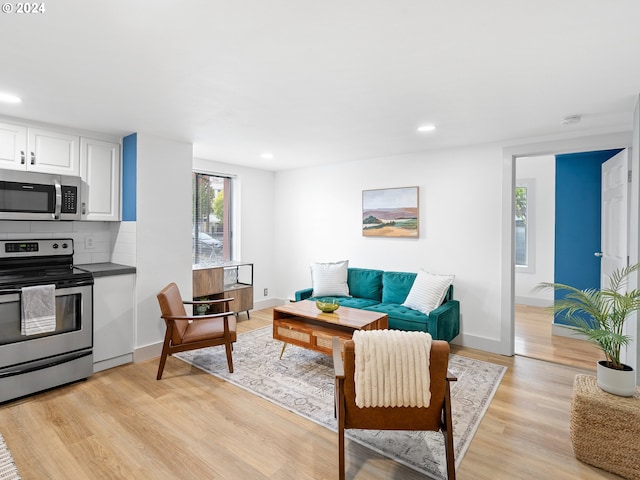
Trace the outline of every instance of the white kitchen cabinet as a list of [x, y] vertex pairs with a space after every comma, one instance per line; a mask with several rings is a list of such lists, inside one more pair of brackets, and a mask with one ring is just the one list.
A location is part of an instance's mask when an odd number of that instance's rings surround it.
[[108, 221], [119, 221], [121, 217], [120, 198], [121, 169], [120, 152], [120, 145], [116, 143], [82, 137], [80, 141], [80, 175], [83, 182], [81, 191], [82, 199], [82, 220]]
[[41, 129], [29, 128], [27, 136], [28, 140], [28, 146], [27, 169], [46, 173], [79, 176], [79, 136], [62, 133]]
[[27, 127], [4, 123], [0, 123], [0, 168], [19, 170], [26, 170], [27, 143]]
[[0, 123], [0, 168], [23, 170], [54, 174], [79, 176], [80, 172], [79, 151], [79, 136], [38, 128], [31, 128], [23, 126], [4, 123]]
[[134, 298], [135, 274], [126, 274], [123, 275], [99, 276], [95, 277], [93, 305], [94, 315], [94, 345], [93, 349], [94, 367], [94, 373], [133, 361], [134, 329]]

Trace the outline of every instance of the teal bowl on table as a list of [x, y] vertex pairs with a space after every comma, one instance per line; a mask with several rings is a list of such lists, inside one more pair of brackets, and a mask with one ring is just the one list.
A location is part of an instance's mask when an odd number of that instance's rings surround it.
[[316, 305], [318, 309], [325, 313], [331, 313], [338, 309], [340, 305], [335, 299], [329, 298], [316, 299]]

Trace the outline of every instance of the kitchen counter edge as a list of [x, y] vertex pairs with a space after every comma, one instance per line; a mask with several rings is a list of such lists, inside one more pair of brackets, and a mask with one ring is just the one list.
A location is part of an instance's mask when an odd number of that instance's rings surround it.
[[104, 263], [73, 265], [76, 267], [90, 272], [93, 274], [94, 278], [101, 277], [131, 274], [136, 274], [136, 267], [106, 262]]

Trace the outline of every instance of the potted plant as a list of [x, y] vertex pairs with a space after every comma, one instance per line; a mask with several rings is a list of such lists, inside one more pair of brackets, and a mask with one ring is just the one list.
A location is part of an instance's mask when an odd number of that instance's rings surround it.
[[538, 289], [551, 289], [566, 292], [565, 298], [555, 299], [554, 305], [549, 308], [556, 314], [562, 314], [569, 324], [568, 328], [573, 327], [576, 331], [585, 335], [587, 340], [600, 348], [605, 356], [605, 360], [598, 361], [597, 370], [597, 382], [600, 388], [610, 393], [623, 396], [633, 396], [636, 389], [636, 374], [633, 368], [622, 363], [620, 359], [621, 348], [629, 343], [632, 338], [624, 333], [624, 324], [631, 314], [640, 310], [640, 289], [627, 290], [627, 281], [630, 274], [640, 269], [640, 263], [615, 271], [610, 275], [608, 288], [598, 290], [594, 289], [581, 290], [565, 284], [544, 282], [538, 285]]

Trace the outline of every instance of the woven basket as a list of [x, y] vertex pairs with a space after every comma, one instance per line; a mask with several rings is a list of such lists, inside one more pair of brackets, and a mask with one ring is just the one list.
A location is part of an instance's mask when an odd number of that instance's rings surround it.
[[632, 480], [640, 480], [640, 390], [632, 397], [622, 397], [606, 393], [597, 386], [596, 377], [589, 375], [579, 375], [575, 377], [571, 411], [570, 435], [575, 455], [581, 461]]

